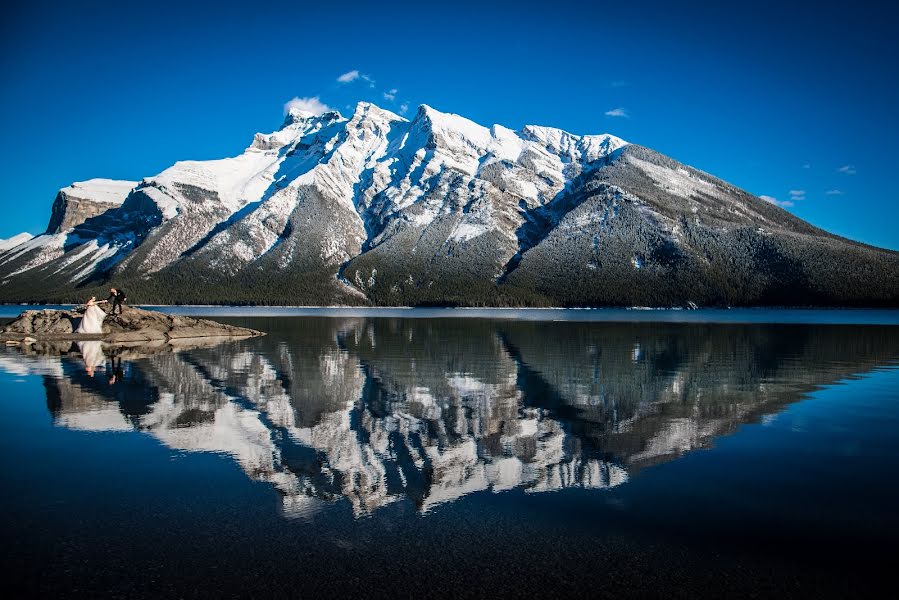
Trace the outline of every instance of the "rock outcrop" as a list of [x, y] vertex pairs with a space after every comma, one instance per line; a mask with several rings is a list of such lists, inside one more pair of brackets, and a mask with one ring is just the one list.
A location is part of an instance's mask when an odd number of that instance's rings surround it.
[[202, 338], [244, 338], [265, 335], [255, 330], [224, 324], [209, 320], [172, 315], [130, 307], [126, 307], [121, 315], [108, 316], [103, 325], [103, 334], [75, 334], [83, 314], [76, 310], [27, 310], [11, 323], [0, 330], [0, 340], [11, 342], [21, 342], [27, 339], [42, 341], [65, 340], [101, 340], [110, 344], [137, 344], [149, 342], [163, 343]]
[[137, 182], [120, 180], [100, 179], [93, 179], [83, 182], [76, 182], [67, 187], [60, 189], [53, 203], [51, 210], [51, 216], [46, 234], [54, 234], [66, 231], [82, 224], [89, 219], [101, 215], [110, 210], [120, 207], [131, 190], [136, 186]]

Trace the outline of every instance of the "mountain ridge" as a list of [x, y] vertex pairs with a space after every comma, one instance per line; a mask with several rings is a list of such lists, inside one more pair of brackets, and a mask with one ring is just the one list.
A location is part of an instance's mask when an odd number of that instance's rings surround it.
[[410, 120], [369, 103], [359, 103], [349, 118], [335, 112], [288, 111], [280, 130], [256, 134], [244, 152], [236, 157], [207, 161], [182, 161], [137, 183], [94, 179], [59, 191], [47, 233], [0, 252], [0, 301], [75, 299], [113, 281], [132, 291], [140, 301], [186, 303], [562, 306], [796, 305], [899, 306], [899, 254], [832, 235], [759, 198], [713, 176], [609, 134], [578, 136], [558, 129], [529, 125], [515, 131], [496, 124], [489, 128], [423, 104]]

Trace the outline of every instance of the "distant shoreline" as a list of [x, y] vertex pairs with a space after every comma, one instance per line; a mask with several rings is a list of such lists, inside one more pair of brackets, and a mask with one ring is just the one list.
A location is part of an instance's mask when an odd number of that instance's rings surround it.
[[[628, 308], [601, 307], [595, 308], [529, 308], [431, 307], [269, 306], [183, 305], [158, 305], [140, 304], [134, 306], [163, 313], [197, 317], [282, 317], [383, 318], [463, 318], [530, 321], [541, 322], [561, 321], [566, 322], [610, 322], [758, 324], [894, 325], [899, 326], [899, 309], [754, 307], [746, 308], [701, 308], [697, 309], [632, 307]], [[0, 318], [14, 318], [24, 310], [69, 309], [76, 305], [44, 305], [0, 304]]]

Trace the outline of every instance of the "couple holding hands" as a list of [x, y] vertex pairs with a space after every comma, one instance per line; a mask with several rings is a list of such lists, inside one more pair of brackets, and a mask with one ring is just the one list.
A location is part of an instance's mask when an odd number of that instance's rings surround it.
[[110, 296], [105, 300], [97, 301], [95, 297], [91, 297], [85, 304], [86, 308], [84, 315], [80, 324], [74, 333], [93, 334], [103, 334], [102, 325], [107, 313], [98, 305], [103, 304], [112, 304], [111, 314], [115, 314], [117, 308], [121, 315], [126, 298], [126, 296], [123, 290], [110, 287]]

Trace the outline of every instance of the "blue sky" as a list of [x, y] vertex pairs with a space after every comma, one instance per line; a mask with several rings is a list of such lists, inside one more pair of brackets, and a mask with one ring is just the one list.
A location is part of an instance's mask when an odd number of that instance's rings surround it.
[[899, 9], [862, 3], [824, 2], [775, 7], [744, 3], [655, 2], [433, 3], [390, 4], [237, 2], [192, 3], [186, 0], [167, 8], [161, 3], [17, 3], [0, 22], [0, 129], [4, 138], [0, 154], [0, 237], [44, 230], [56, 190], [74, 181], [98, 177], [136, 179], [155, 174], [180, 159], [207, 159], [239, 154], [257, 131], [272, 131], [281, 124], [284, 103], [293, 98], [313, 98], [344, 113], [358, 100], [369, 100], [398, 112], [405, 103], [411, 116], [421, 102], [490, 125], [550, 125], [578, 133], [613, 133], [711, 173], [756, 194], [776, 199], [797, 215], [836, 234], [899, 250], [895, 144], [899, 136], [899, 51], [894, 41]]

